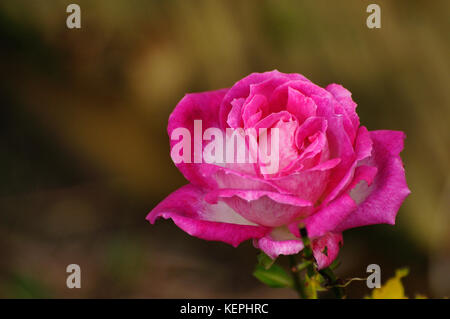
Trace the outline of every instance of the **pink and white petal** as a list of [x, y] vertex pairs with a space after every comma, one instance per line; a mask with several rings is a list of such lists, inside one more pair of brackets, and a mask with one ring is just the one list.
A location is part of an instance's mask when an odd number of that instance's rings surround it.
[[235, 83], [229, 90], [221, 102], [218, 115], [219, 115], [221, 128], [224, 129], [229, 126], [226, 121], [230, 112], [232, 108], [232, 101], [238, 99], [246, 99], [250, 92], [250, 85], [255, 83], [259, 83], [266, 80], [269, 75], [264, 73], [253, 73]]
[[343, 238], [341, 233], [328, 233], [323, 236], [312, 241], [312, 248], [314, 257], [318, 265], [318, 269], [322, 269], [327, 267], [335, 260], [338, 255], [340, 248], [343, 244]]
[[318, 164], [317, 165], [307, 169], [305, 171], [311, 172], [314, 171], [324, 171], [332, 169], [338, 165], [340, 163], [341, 159], [339, 158], [334, 158]]
[[174, 129], [182, 127], [187, 128], [192, 134], [194, 131], [194, 120], [202, 120], [202, 125], [203, 129], [211, 127], [219, 127], [219, 119], [218, 115], [220, 104], [228, 90], [229, 89], [220, 89], [220, 90], [197, 93], [186, 94], [177, 105], [169, 117], [168, 126], [169, 137]]
[[[207, 177], [216, 171], [215, 165], [203, 163], [195, 163], [194, 154], [198, 141], [194, 140], [194, 120], [201, 120], [202, 130], [200, 138], [200, 142], [202, 142], [203, 133], [207, 128], [214, 127], [219, 127], [219, 120], [218, 115], [220, 104], [228, 89], [199, 93], [188, 94], [179, 102], [169, 118], [167, 131], [170, 139], [170, 146], [171, 150], [180, 140], [172, 140], [172, 133], [177, 129], [183, 128], [189, 130], [191, 139], [188, 144], [191, 149], [191, 157], [187, 162], [175, 163], [177, 167], [185, 177], [193, 184], [205, 187], [215, 187], [215, 182]], [[202, 143], [202, 152], [206, 143]]]
[[307, 138], [313, 135], [318, 132], [326, 133], [327, 127], [327, 122], [324, 118], [318, 117], [310, 117], [303, 122], [299, 127], [295, 135], [296, 146], [300, 149], [302, 149], [305, 143]]
[[311, 238], [315, 238], [320, 237], [326, 234], [326, 233], [334, 231], [338, 225], [342, 223], [357, 207], [355, 202], [348, 194], [344, 194], [327, 205], [312, 215], [306, 218], [303, 222], [307, 230], [308, 236]]
[[[336, 144], [340, 145], [341, 151], [337, 150], [332, 151], [332, 156], [341, 158], [342, 162], [333, 171], [333, 173], [330, 177], [330, 182], [327, 188], [326, 193], [327, 195], [322, 203], [322, 207], [326, 205], [337, 197], [346, 190], [354, 178], [355, 170], [359, 163], [361, 161], [369, 157], [372, 152], [373, 147], [373, 143], [369, 134], [365, 127], [360, 127], [355, 142], [355, 151], [349, 149], [349, 145], [346, 141], [346, 134], [340, 134], [343, 140], [335, 142], [330, 141], [330, 144]], [[333, 123], [336, 122], [332, 120], [329, 122]], [[336, 155], [340, 153], [344, 155]], [[333, 154], [337, 152], [334, 156]]]
[[[367, 196], [363, 191], [366, 187], [371, 185], [376, 175], [378, 170], [376, 167], [366, 165], [356, 166], [354, 177], [352, 181], [348, 187], [348, 191], [350, 195], [355, 201], [358, 205], [364, 201]], [[367, 184], [360, 184], [365, 182]]]
[[304, 200], [295, 196], [275, 192], [258, 190], [236, 189], [221, 189], [208, 192], [205, 196], [205, 200], [210, 203], [215, 203], [221, 198], [229, 198], [235, 196], [237, 196], [247, 201], [254, 201], [264, 196], [266, 196], [271, 199], [279, 203], [291, 205], [301, 207], [307, 207], [312, 206], [312, 203], [306, 200]]
[[247, 220], [235, 212], [223, 202], [212, 205], [204, 201], [204, 192], [199, 188], [191, 184], [188, 184], [175, 191], [155, 207], [146, 217], [152, 224], [160, 217], [173, 220], [175, 224], [190, 235], [206, 240], [222, 241], [236, 247], [243, 241], [254, 238], [260, 238], [267, 234], [270, 230], [269, 228], [256, 225]]
[[323, 206], [337, 197], [342, 190], [349, 184], [353, 177], [354, 168], [356, 165], [353, 147], [347, 135], [342, 129], [342, 118], [334, 116], [328, 119], [328, 128], [327, 132], [328, 140], [328, 146], [331, 158], [339, 158], [340, 162], [332, 170], [316, 171], [300, 171], [299, 173], [288, 176], [284, 178], [271, 181], [279, 187], [309, 201], [314, 202], [324, 194], [325, 198], [323, 202]]
[[299, 123], [303, 123], [307, 119], [311, 117], [315, 116], [317, 107], [314, 102], [311, 98], [307, 97], [297, 90], [293, 89], [289, 87], [288, 90], [288, 97], [286, 109], [291, 113], [296, 116]]
[[291, 255], [299, 253], [303, 248], [304, 246], [301, 239], [297, 238], [290, 233], [287, 229], [283, 228], [274, 228], [271, 233], [259, 239], [254, 239], [253, 243], [255, 247], [262, 250], [266, 254], [273, 259], [275, 259], [280, 255]]
[[[204, 131], [209, 128], [217, 128], [220, 126], [218, 117], [219, 107], [220, 103], [228, 89], [225, 89], [216, 91], [192, 94], [188, 94], [180, 101], [175, 109], [169, 117], [168, 132], [170, 138], [175, 129], [180, 128], [186, 128], [190, 133], [190, 140], [188, 144], [191, 148], [191, 159], [187, 162], [175, 163], [177, 167], [186, 178], [192, 183], [198, 186], [205, 188], [213, 189], [218, 187], [218, 182], [215, 175], [222, 171], [229, 173], [236, 171], [237, 176], [241, 173], [250, 176], [256, 177], [256, 166], [251, 163], [234, 164], [232, 163], [225, 165], [205, 163], [202, 157], [200, 163], [195, 163], [195, 154], [196, 144], [200, 140], [202, 153], [208, 142], [202, 140]], [[194, 120], [201, 120], [202, 131], [199, 136], [195, 141], [194, 126]], [[179, 141], [170, 139], [171, 150]], [[223, 139], [227, 135], [223, 131]], [[238, 106], [238, 100], [234, 104]]]
[[228, 114], [232, 108], [231, 101], [237, 98], [249, 98], [251, 86], [254, 86], [263, 82], [267, 82], [267, 87], [263, 86], [265, 85], [255, 87], [259, 88], [252, 93], [257, 94], [263, 94], [267, 96], [271, 91], [267, 89], [271, 85], [275, 87], [285, 82], [294, 80], [310, 81], [300, 74], [288, 74], [282, 73], [274, 69], [273, 71], [261, 73], [253, 73], [242, 79], [234, 84], [227, 93], [221, 104], [219, 113], [221, 128], [225, 129], [227, 125], [226, 121]]
[[325, 133], [317, 132], [314, 136], [310, 137], [311, 144], [310, 144], [304, 149], [299, 157], [302, 163], [304, 168], [310, 168], [319, 163], [308, 163], [308, 160], [313, 160], [311, 159], [317, 158], [320, 153], [324, 154], [328, 154], [328, 145]]
[[311, 203], [294, 196], [286, 195], [275, 192], [271, 192], [254, 190], [246, 190], [226, 189], [224, 190], [215, 190], [208, 193], [204, 199], [210, 203], [216, 203], [220, 200], [225, 202], [235, 211], [241, 215], [246, 219], [256, 224], [271, 227], [276, 227], [289, 224], [294, 220], [308, 216], [311, 212]]
[[239, 127], [243, 127], [247, 128], [252, 127], [260, 120], [264, 113], [263, 111], [267, 108], [267, 100], [265, 96], [261, 95], [255, 95], [254, 97], [243, 105], [241, 116], [244, 124]]
[[245, 100], [244, 98], [240, 98], [232, 101], [231, 102], [232, 107], [227, 117], [227, 123], [230, 127], [235, 128], [244, 126], [243, 125], [242, 116], [242, 112], [243, 104]]
[[359, 126], [357, 137], [355, 142], [355, 146], [356, 160], [362, 160], [370, 156], [372, 151], [373, 143], [370, 137], [370, 133], [368, 131], [366, 127], [362, 126], [360, 128]]
[[[275, 156], [278, 163], [278, 170], [267, 168], [265, 163], [261, 163], [260, 168], [262, 175], [273, 176], [282, 171], [292, 163], [298, 156], [298, 150], [295, 144], [295, 132], [298, 127], [298, 123], [297, 120], [293, 120], [287, 121], [280, 120], [275, 124], [274, 128], [278, 129], [278, 141], [273, 140], [275, 136], [271, 130], [270, 133], [270, 148], [272, 148], [272, 143], [278, 143], [278, 156]], [[264, 158], [264, 155], [269, 154], [269, 145], [264, 145], [260, 143], [260, 158]], [[269, 167], [273, 165], [271, 161]]]
[[288, 99], [286, 107], [288, 111], [296, 116], [299, 123], [303, 123], [307, 119], [315, 115], [317, 107], [312, 99], [304, 95], [295, 89], [289, 88], [288, 91]]
[[272, 105], [278, 105], [280, 110], [284, 108], [284, 106], [287, 111], [296, 116], [297, 120], [301, 123], [306, 119], [310, 117], [315, 115], [316, 109], [317, 108], [313, 100], [296, 89], [291, 87], [291, 85], [295, 85], [296, 81], [288, 81], [281, 85], [276, 88], [273, 92], [270, 98], [269, 103]]
[[[269, 191], [277, 191], [282, 193], [286, 193], [282, 189], [278, 188], [270, 183], [270, 181], [267, 181], [259, 177], [244, 173], [242, 170], [236, 170], [220, 167], [221, 168], [216, 168], [216, 172], [214, 172], [214, 178], [217, 182], [218, 188], [223, 189], [243, 189]], [[232, 166], [238, 165], [237, 163]]]
[[326, 90], [332, 94], [337, 101], [341, 104], [345, 111], [347, 116], [351, 119], [355, 132], [359, 126], [359, 118], [356, 111], [357, 104], [352, 100], [352, 96], [351, 92], [346, 89], [342, 86], [338, 84], [331, 84], [326, 87]]
[[330, 170], [315, 170], [311, 171], [299, 171], [293, 174], [271, 179], [270, 182], [279, 189], [280, 189], [285, 193], [289, 193], [311, 202], [314, 203], [318, 200], [323, 193], [326, 188], [326, 184], [329, 179], [330, 174]]
[[269, 115], [263, 118], [262, 120], [255, 124], [255, 128], [259, 134], [259, 130], [262, 129], [266, 128], [267, 129], [271, 128], [281, 121], [286, 122], [295, 121], [295, 117], [293, 115], [286, 111], [279, 111], [281, 112], [272, 113]]
[[[304, 96], [312, 98], [314, 96], [318, 96], [329, 99], [333, 99], [333, 98], [332, 94], [327, 91], [323, 88], [315, 84], [308, 80], [293, 80], [283, 85], [289, 87], [298, 91], [304, 95]], [[322, 116], [320, 115], [316, 113], [316, 116]], [[317, 103], [316, 104], [318, 107]]]
[[364, 200], [358, 207], [338, 228], [340, 231], [351, 228], [368, 225], [384, 223], [389, 224], [394, 224], [397, 213], [403, 201], [410, 193], [406, 181], [404, 168], [399, 154], [403, 148], [403, 141], [405, 137], [404, 132], [382, 130], [370, 132], [371, 138], [373, 142], [373, 149], [372, 156], [367, 162], [368, 165], [376, 167], [378, 171], [373, 182], [370, 186], [360, 183], [353, 190], [351, 194], [355, 197], [355, 191], [357, 191], [358, 201]]
[[245, 218], [257, 224], [269, 227], [276, 227], [288, 224], [294, 221], [294, 220], [304, 218], [312, 213], [312, 208], [280, 203], [271, 199], [266, 196], [264, 196], [254, 201], [248, 201], [236, 196], [225, 198], [222, 200], [225, 202], [236, 211]]

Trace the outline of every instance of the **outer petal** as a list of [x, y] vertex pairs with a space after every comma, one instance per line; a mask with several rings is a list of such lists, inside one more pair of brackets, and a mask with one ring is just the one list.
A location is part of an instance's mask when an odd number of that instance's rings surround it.
[[353, 125], [355, 132], [359, 125], [359, 118], [356, 111], [357, 104], [352, 100], [351, 96], [351, 92], [346, 89], [342, 86], [338, 84], [329, 84], [326, 88], [342, 106], [344, 108], [345, 112], [350, 119]]
[[307, 207], [312, 206], [312, 203], [297, 197], [276, 192], [257, 190], [233, 189], [222, 189], [209, 192], [205, 197], [207, 202], [215, 203], [220, 198], [229, 198], [235, 196], [237, 196], [247, 201], [254, 201], [259, 199], [264, 196], [266, 196], [272, 200], [277, 202], [283, 204], [291, 205], [301, 207]]
[[366, 158], [370, 156], [372, 152], [373, 143], [371, 139], [370, 134], [367, 129], [366, 127], [362, 126], [360, 128], [359, 126], [357, 137], [355, 142], [355, 146], [356, 158], [358, 161]]
[[260, 225], [271, 227], [276, 227], [288, 224], [295, 220], [308, 216], [311, 212], [312, 203], [294, 196], [273, 192], [254, 190], [222, 189], [224, 190], [216, 190], [208, 193], [205, 198], [207, 202], [215, 203], [220, 199], [225, 202], [237, 212], [246, 219]]
[[341, 233], [327, 233], [326, 235], [317, 239], [312, 241], [312, 247], [313, 253], [319, 268], [320, 269], [328, 267], [334, 260], [337, 256], [340, 248], [343, 244], [343, 238]]
[[196, 185], [206, 187], [215, 187], [215, 182], [209, 176], [217, 171], [218, 167], [214, 165], [203, 163], [194, 163], [194, 153], [195, 149], [194, 132], [194, 120], [202, 120], [202, 136], [205, 129], [212, 127], [219, 127], [219, 119], [218, 114], [220, 104], [228, 89], [223, 89], [216, 91], [188, 94], [180, 101], [170, 116], [167, 129], [170, 140], [170, 144], [171, 150], [178, 141], [171, 139], [172, 133], [176, 128], [185, 128], [190, 131], [191, 139], [191, 159], [190, 163], [176, 163], [177, 167], [190, 182]]
[[246, 100], [244, 98], [240, 98], [232, 101], [231, 102], [232, 107], [227, 117], [227, 124], [231, 127], [242, 127], [242, 119], [241, 112], [243, 104]]
[[186, 94], [183, 98], [177, 105], [169, 117], [168, 129], [169, 137], [173, 129], [180, 127], [184, 127], [193, 132], [194, 120], [202, 120], [203, 129], [210, 127], [219, 127], [219, 120], [218, 113], [221, 101], [229, 89], [220, 89], [220, 90], [197, 93]]
[[317, 170], [309, 171], [307, 170], [298, 172], [275, 179], [271, 180], [272, 184], [283, 190], [294, 195], [311, 202], [316, 202], [320, 197], [326, 187], [326, 184], [329, 178], [330, 174], [329, 170]]
[[308, 236], [311, 238], [314, 238], [322, 236], [328, 232], [334, 231], [337, 226], [349, 215], [357, 208], [356, 204], [352, 198], [348, 195], [344, 194], [314, 214], [308, 217], [304, 222], [308, 232]]
[[399, 153], [403, 148], [403, 141], [405, 137], [404, 132], [383, 130], [370, 132], [370, 135], [373, 142], [373, 149], [372, 156], [367, 162], [368, 165], [377, 167], [377, 174], [371, 186], [362, 183], [358, 184], [351, 193], [358, 192], [357, 196], [359, 200], [365, 199], [355, 212], [350, 215], [338, 228], [340, 231], [351, 228], [367, 225], [384, 223], [389, 224], [394, 224], [396, 215], [403, 201], [410, 192], [406, 183], [405, 173]]
[[273, 259], [277, 258], [280, 255], [291, 255], [299, 253], [304, 247], [302, 241], [298, 238], [297, 238], [285, 228], [275, 228], [271, 233], [257, 240], [254, 240], [254, 246], [260, 249], [270, 257]]
[[373, 166], [362, 165], [357, 167], [356, 166], [354, 177], [348, 188], [349, 193], [352, 198], [358, 205], [364, 201], [366, 197], [364, 192], [359, 192], [359, 188], [365, 185], [358, 186], [361, 182], [365, 181], [368, 186], [371, 185], [377, 173], [378, 169]]
[[370, 156], [373, 145], [369, 133], [365, 127], [361, 126], [358, 131], [355, 143], [355, 154], [347, 148], [349, 144], [343, 143], [343, 145], [347, 145], [345, 148], [347, 154], [341, 157], [347, 165], [343, 166], [338, 166], [331, 177], [327, 192], [328, 193], [322, 204], [324, 206], [337, 197], [347, 188], [353, 179], [356, 167], [360, 161]]
[[[274, 228], [271, 233], [259, 239], [254, 239], [254, 246], [261, 250], [273, 259], [277, 258], [280, 255], [291, 255], [299, 253], [304, 247], [302, 241], [284, 228]], [[311, 245], [314, 257], [320, 269], [327, 267], [331, 264], [338, 255], [340, 247], [343, 245], [343, 238], [341, 233], [328, 233], [323, 236], [312, 241]]]
[[267, 234], [270, 230], [269, 228], [255, 225], [244, 218], [235, 212], [223, 202], [213, 205], [207, 203], [203, 200], [204, 196], [204, 192], [196, 186], [189, 184], [179, 189], [170, 195], [153, 209], [148, 215], [146, 219], [153, 224], [158, 217], [162, 217], [166, 219], [171, 218], [175, 224], [189, 234], [202, 239], [209, 240], [223, 241], [236, 247], [243, 241], [253, 238], [260, 238]]

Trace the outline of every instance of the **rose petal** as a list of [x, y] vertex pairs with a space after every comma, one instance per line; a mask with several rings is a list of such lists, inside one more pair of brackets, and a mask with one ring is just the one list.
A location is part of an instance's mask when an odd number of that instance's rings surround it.
[[405, 137], [404, 132], [382, 130], [380, 131], [371, 131], [370, 135], [373, 142], [373, 150], [372, 157], [368, 160], [368, 165], [375, 166], [378, 170], [377, 174], [371, 186], [366, 186], [360, 183], [358, 198], [365, 199], [358, 207], [356, 211], [349, 216], [337, 229], [342, 230], [367, 225], [384, 223], [389, 224], [394, 224], [396, 215], [403, 201], [410, 193], [406, 182], [405, 173], [399, 153], [403, 148], [403, 141]]
[[240, 99], [236, 99], [231, 102], [232, 107], [227, 117], [227, 123], [230, 127], [234, 128], [241, 127], [243, 126], [242, 115], [242, 109], [245, 99], [243, 98], [238, 98]]
[[[292, 163], [293, 163], [298, 156], [298, 150], [295, 144], [295, 132], [298, 127], [298, 123], [296, 119], [287, 121], [280, 120], [275, 124], [273, 128], [278, 129], [278, 141], [275, 141], [275, 135], [270, 131], [269, 131], [271, 137], [267, 139], [270, 143], [270, 147], [268, 142], [266, 146], [267, 149], [265, 149], [264, 144], [260, 144], [260, 152], [262, 152], [260, 158], [264, 158], [263, 156], [271, 152], [271, 143], [278, 142], [278, 154], [270, 154], [278, 156], [271, 156], [272, 159], [278, 161], [278, 170], [272, 170], [266, 169], [266, 166], [260, 166], [261, 173], [265, 175], [271, 176], [275, 176], [280, 173]], [[274, 164], [270, 163], [272, 165]]]
[[326, 188], [327, 182], [329, 178], [330, 172], [329, 170], [314, 170], [312, 171], [299, 171], [289, 175], [271, 179], [271, 183], [279, 189], [280, 189], [285, 193], [289, 193], [311, 202], [314, 203], [320, 198]]
[[306, 170], [304, 171], [323, 171], [331, 169], [335, 167], [340, 163], [341, 159], [339, 158], [335, 158], [321, 163], [317, 165]]
[[291, 87], [291, 83], [295, 85], [296, 81], [289, 81], [277, 87], [273, 92], [269, 100], [269, 104], [276, 105], [281, 109], [285, 108], [288, 112], [294, 115], [301, 124], [305, 119], [306, 119], [312, 116], [315, 116], [317, 107], [312, 99], [306, 96], [298, 90]]
[[335, 260], [338, 255], [340, 248], [343, 244], [343, 238], [341, 233], [327, 233], [326, 235], [317, 239], [312, 241], [312, 248], [315, 259], [318, 265], [318, 269], [322, 269], [327, 267]]
[[339, 224], [347, 218], [357, 207], [355, 202], [348, 194], [344, 194], [327, 205], [312, 215], [306, 218], [303, 222], [307, 229], [309, 238], [314, 238], [322, 236], [328, 232], [334, 231]]
[[[275, 228], [267, 235], [259, 239], [254, 239], [253, 243], [256, 248], [260, 249], [271, 258], [274, 259], [281, 255], [291, 255], [299, 253], [304, 247], [301, 239], [297, 238], [284, 228], [280, 227], [281, 228]], [[311, 241], [311, 247], [313, 251], [313, 255], [318, 265], [318, 269], [322, 269], [328, 267], [336, 258], [343, 243], [342, 233], [328, 233], [321, 237]]]
[[221, 104], [219, 113], [221, 128], [225, 129], [227, 126], [226, 120], [232, 107], [231, 102], [232, 101], [237, 98], [248, 98], [250, 94], [250, 91], [252, 84], [256, 90], [252, 93], [265, 94], [272, 94], [264, 86], [258, 87], [253, 85], [265, 82], [270, 82], [275, 84], [271, 85], [275, 87], [287, 81], [298, 80], [310, 82], [308, 79], [301, 75], [296, 73], [288, 74], [282, 73], [276, 70], [268, 72], [260, 73], [253, 73], [235, 83], [226, 94]]
[[166, 219], [171, 218], [175, 224], [189, 234], [196, 237], [206, 240], [222, 241], [235, 246], [246, 240], [253, 238], [261, 238], [271, 230], [268, 228], [255, 225], [235, 212], [223, 202], [213, 205], [207, 203], [203, 200], [204, 196], [204, 192], [199, 188], [191, 184], [189, 184], [177, 190], [156, 206], [148, 215], [146, 219], [153, 224], [157, 218], [161, 217]]
[[[376, 175], [378, 170], [376, 167], [373, 166], [363, 165], [360, 166], [356, 167], [354, 176], [353, 180], [348, 187], [348, 191], [350, 192], [350, 195], [355, 201], [358, 205], [364, 201], [367, 196], [364, 191], [360, 191], [371, 185]], [[364, 180], [366, 184], [359, 184], [364, 182]]]
[[255, 247], [262, 250], [266, 254], [273, 259], [276, 259], [280, 255], [291, 255], [299, 253], [303, 248], [304, 246], [301, 240], [292, 235], [287, 229], [283, 228], [274, 228], [271, 233], [259, 239], [255, 239], [253, 242]]
[[357, 137], [355, 142], [355, 146], [356, 160], [362, 160], [370, 156], [371, 155], [373, 143], [370, 137], [370, 133], [368, 131], [366, 127], [362, 126], [360, 128], [359, 126]]
[[[203, 138], [203, 133], [207, 128], [214, 127], [219, 127], [219, 120], [218, 115], [220, 103], [228, 89], [221, 90], [201, 93], [187, 94], [178, 104], [169, 117], [168, 128], [168, 133], [170, 140], [170, 144], [171, 150], [180, 141], [176, 140], [172, 140], [172, 134], [176, 129], [183, 128], [187, 129], [190, 133], [191, 139], [189, 145], [191, 148], [191, 158], [189, 163], [174, 163], [184, 176], [193, 184], [206, 187], [215, 187], [215, 181], [207, 177], [217, 171], [217, 166], [204, 163], [194, 163], [194, 152], [195, 148], [194, 133], [194, 120], [201, 120], [202, 130], [200, 138]], [[207, 143], [202, 143], [204, 148]]]
[[299, 149], [302, 149], [302, 147], [306, 139], [316, 133], [319, 132], [325, 133], [327, 129], [327, 123], [326, 119], [319, 117], [311, 117], [307, 119], [299, 126], [299, 127], [296, 133], [295, 140], [296, 138], [296, 144]]
[[264, 196], [266, 196], [271, 199], [277, 202], [282, 204], [286, 204], [301, 207], [305, 207], [312, 206], [312, 203], [297, 197], [276, 192], [256, 190], [232, 189], [222, 189], [218, 190], [214, 190], [209, 192], [205, 195], [205, 200], [210, 203], [216, 203], [219, 198], [227, 198], [237, 196], [248, 201], [254, 201]]
[[290, 87], [288, 89], [288, 98], [287, 105], [286, 109], [297, 117], [299, 123], [303, 123], [307, 119], [314, 116], [316, 113], [317, 106], [311, 98], [307, 97], [297, 90]]
[[210, 203], [216, 203], [221, 199], [246, 219], [260, 225], [271, 227], [276, 227], [282, 225], [286, 225], [299, 218], [306, 217], [310, 212], [311, 203], [294, 196], [286, 195], [275, 192], [252, 190], [223, 189], [221, 190], [215, 190], [210, 192], [206, 195], [205, 200]]
[[353, 125], [355, 133], [359, 126], [359, 118], [356, 111], [357, 104], [352, 100], [352, 96], [351, 92], [346, 89], [342, 86], [338, 84], [329, 84], [326, 88], [343, 107], [347, 115], [350, 119]]
[[255, 95], [252, 99], [244, 104], [242, 111], [241, 117], [245, 128], [253, 127], [262, 117], [264, 112], [267, 107], [267, 100], [265, 96], [261, 95]]
[[[345, 134], [340, 134], [340, 141], [335, 143], [337, 143], [341, 149], [332, 150], [332, 153], [341, 153], [341, 155], [332, 155], [332, 157], [338, 157], [343, 161], [333, 170], [333, 174], [330, 178], [329, 183], [325, 192], [327, 195], [323, 201], [322, 206], [326, 205], [337, 197], [346, 189], [353, 179], [358, 162], [370, 156], [372, 149], [372, 142], [367, 130], [365, 127], [361, 127], [358, 131], [355, 143], [355, 151], [349, 149], [348, 141], [349, 141]], [[336, 121], [331, 120], [332, 125], [333, 127]]]

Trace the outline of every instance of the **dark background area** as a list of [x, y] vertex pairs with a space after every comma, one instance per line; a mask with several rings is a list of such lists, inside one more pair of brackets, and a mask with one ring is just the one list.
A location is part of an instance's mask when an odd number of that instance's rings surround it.
[[[169, 114], [185, 93], [228, 87], [249, 73], [277, 69], [282, 72], [303, 74], [317, 84], [341, 83], [352, 92], [362, 124], [371, 130], [382, 129], [404, 130], [408, 136], [402, 155], [411, 192], [399, 212], [396, 226], [379, 225], [346, 231], [340, 257], [342, 264], [337, 272], [342, 278], [363, 277], [368, 264], [375, 263], [381, 265], [383, 281], [394, 275], [395, 269], [408, 265], [411, 274], [403, 280], [407, 294], [412, 297], [418, 292], [436, 298], [450, 295], [450, 41], [450, 1], [376, 1], [381, 7], [382, 29], [368, 29], [366, 7], [371, 1], [257, 1], [173, 0], [165, 1], [115, 0], [75, 1], [81, 8], [81, 29], [68, 29], [66, 7], [74, 1], [4, 0], [0, 2], [0, 236], [0, 297], [105, 297], [186, 298], [296, 297], [290, 290], [266, 288], [251, 276], [257, 252], [248, 241], [235, 249], [223, 243], [207, 242], [188, 236], [169, 221], [160, 221], [151, 227], [144, 217], [159, 201], [186, 182], [170, 160], [166, 127]], [[82, 289], [66, 288], [66, 266], [72, 263], [80, 264], [82, 272]], [[347, 289], [350, 297], [362, 297], [370, 293], [364, 282], [356, 282]]]

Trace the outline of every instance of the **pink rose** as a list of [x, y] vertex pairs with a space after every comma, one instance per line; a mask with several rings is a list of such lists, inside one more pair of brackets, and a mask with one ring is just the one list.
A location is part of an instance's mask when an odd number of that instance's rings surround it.
[[[342, 244], [342, 232], [347, 229], [367, 225], [384, 223], [393, 225], [399, 207], [410, 191], [407, 187], [403, 165], [399, 154], [403, 148], [404, 132], [383, 130], [369, 132], [365, 127], [360, 125], [355, 103], [349, 91], [337, 84], [330, 84], [324, 89], [314, 84], [302, 75], [272, 72], [254, 73], [237, 82], [231, 88], [201, 93], [187, 94], [178, 104], [169, 118], [168, 133], [171, 138], [172, 157], [178, 168], [190, 183], [171, 194], [150, 212], [147, 218], [153, 224], [158, 217], [171, 218], [176, 225], [191, 235], [207, 240], [219, 240], [235, 246], [248, 239], [253, 239], [254, 245], [273, 258], [281, 255], [296, 254], [304, 248], [299, 233], [299, 226], [304, 225], [311, 240], [314, 256], [320, 269], [326, 267], [335, 259]], [[216, 128], [225, 133], [226, 129], [277, 128], [279, 133], [279, 158], [277, 172], [267, 172], [265, 163], [209, 163], [193, 159], [214, 139], [195, 145], [194, 120], [201, 120], [203, 132], [209, 128]], [[189, 141], [193, 146], [191, 153], [183, 149], [183, 154], [189, 161], [179, 162], [178, 148], [181, 137], [173, 132], [179, 127], [189, 134]]]

